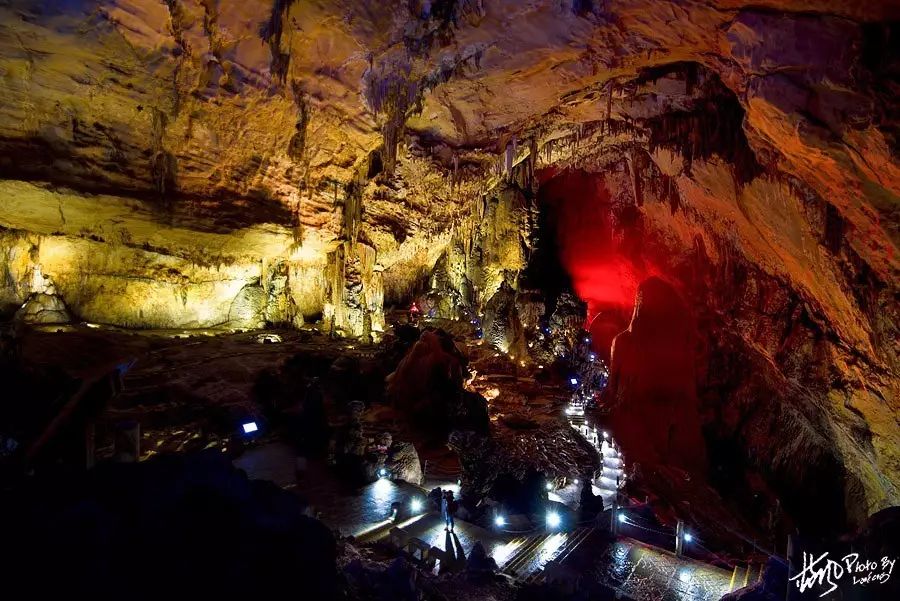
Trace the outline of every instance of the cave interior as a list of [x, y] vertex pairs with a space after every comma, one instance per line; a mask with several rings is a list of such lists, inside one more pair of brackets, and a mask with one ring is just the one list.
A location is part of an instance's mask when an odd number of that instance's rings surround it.
[[[139, 599], [170, 593], [237, 598], [298, 588], [308, 599], [762, 599], [804, 598], [793, 579], [803, 551], [896, 558], [900, 529], [900, 168], [900, 8], [893, 2], [566, 0], [409, 0], [405, 2], [282, 0], [8, 0], [0, 4], [0, 399], [0, 529], [10, 532], [0, 562], [36, 598], [66, 590], [110, 597], [140, 582]], [[632, 544], [675, 562], [669, 579], [617, 577], [617, 545]], [[871, 586], [842, 589], [849, 599], [900, 598], [899, 578], [872, 568]]]

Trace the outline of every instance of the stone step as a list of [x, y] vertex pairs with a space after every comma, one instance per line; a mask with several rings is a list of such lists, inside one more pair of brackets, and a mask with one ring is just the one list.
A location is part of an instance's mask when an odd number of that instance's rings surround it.
[[761, 580], [762, 574], [761, 565], [757, 564], [748, 564], [744, 581], [744, 587], [751, 586], [755, 584]]
[[542, 552], [547, 541], [561, 533], [549, 533], [536, 537], [518, 549], [503, 567], [504, 572], [524, 582], [540, 582], [543, 578], [542, 574], [543, 568], [550, 561], [564, 561], [581, 544], [589, 537], [594, 530], [589, 527], [583, 527], [567, 533], [563, 533], [566, 538], [564, 542], [545, 557], [539, 559], [540, 565], [534, 565], [538, 555]]
[[546, 541], [553, 534], [545, 534], [536, 536], [525, 538], [522, 544], [516, 548], [515, 552], [511, 555], [502, 568], [504, 572], [512, 576], [518, 576], [519, 571], [530, 562]]
[[745, 578], [747, 577], [747, 567], [739, 564], [734, 567], [729, 587], [729, 592], [733, 592], [743, 587]]

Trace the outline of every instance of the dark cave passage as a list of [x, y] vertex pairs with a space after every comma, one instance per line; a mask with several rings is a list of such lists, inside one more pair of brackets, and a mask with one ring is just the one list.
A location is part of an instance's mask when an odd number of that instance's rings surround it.
[[638, 254], [633, 252], [639, 233], [628, 227], [635, 223], [635, 216], [629, 207], [614, 203], [603, 174], [574, 170], [561, 171], [549, 170], [540, 174], [542, 182], [539, 191], [540, 228], [538, 248], [529, 267], [531, 273], [537, 273], [541, 287], [549, 298], [555, 298], [562, 290], [570, 289], [588, 305], [585, 328], [591, 332], [593, 349], [608, 363], [613, 339], [628, 327], [634, 307], [637, 290], [640, 282], [656, 272]]

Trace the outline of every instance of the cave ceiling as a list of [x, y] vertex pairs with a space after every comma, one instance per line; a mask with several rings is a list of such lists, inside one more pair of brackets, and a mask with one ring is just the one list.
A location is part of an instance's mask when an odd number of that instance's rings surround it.
[[[591, 2], [458, 1], [374, 3], [362, 2], [147, 0], [35, 2], [9, 0], [0, 6], [0, 59], [5, 97], [0, 105], [0, 169], [10, 179], [41, 182], [79, 192], [132, 198], [188, 228], [224, 232], [266, 224], [307, 229], [309, 245], [332, 245], [341, 235], [340, 205], [349, 185], [364, 187], [364, 233], [381, 252], [383, 265], [423, 250], [421, 239], [436, 240], [468, 211], [466, 204], [488, 187], [512, 142], [517, 163], [550, 142], [611, 121], [630, 126], [618, 139], [596, 140], [580, 160], [600, 164], [603, 144], [616, 160], [626, 142], [646, 145], [644, 120], [686, 108], [685, 78], [648, 79], [646, 72], [682, 62], [720, 79], [747, 113], [743, 125], [752, 148], [774, 173], [790, 175], [835, 206], [851, 226], [850, 243], [885, 277], [897, 270], [895, 126], [896, 80], [880, 79], [875, 71], [897, 67], [881, 22], [898, 16], [893, 3], [797, 2]], [[392, 178], [367, 179], [373, 151], [392, 164], [396, 144], [397, 165]], [[12, 227], [24, 226], [7, 213], [3, 220]]]

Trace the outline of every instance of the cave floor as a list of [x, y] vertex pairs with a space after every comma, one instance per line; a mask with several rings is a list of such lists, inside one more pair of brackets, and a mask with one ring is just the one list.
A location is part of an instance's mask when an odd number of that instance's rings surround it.
[[594, 577], [624, 594], [626, 598], [642, 601], [713, 601], [719, 599], [733, 588], [731, 572], [704, 563], [678, 558], [671, 554], [648, 546], [631, 539], [620, 539], [610, 545], [596, 561]]
[[[130, 363], [123, 390], [102, 419], [109, 424], [128, 419], [140, 420], [142, 456], [211, 448], [235, 454], [236, 433], [241, 417], [259, 411], [252, 389], [259, 374], [297, 356], [330, 363], [341, 356], [370, 360], [380, 347], [329, 338], [314, 330], [276, 331], [282, 342], [262, 345], [258, 340], [259, 332], [137, 332], [81, 326], [58, 331], [49, 328], [31, 331], [23, 340], [23, 356], [30, 364], [60, 367], [72, 375], [85, 378], [99, 376], [119, 364]], [[550, 385], [535, 377], [533, 366], [524, 366], [463, 334], [457, 333], [456, 342], [467, 355], [475, 375], [467, 386], [487, 397], [492, 431], [501, 445], [507, 461], [535, 467], [551, 477], [574, 478], [599, 465], [592, 447], [569, 424], [562, 413], [570, 395], [562, 387]], [[236, 461], [251, 477], [273, 481], [284, 488], [297, 490], [326, 523], [346, 534], [358, 535], [386, 525], [392, 502], [405, 503], [425, 490], [403, 484], [380, 481], [352, 491], [343, 489], [324, 464], [310, 462], [298, 485], [294, 451], [265, 434]], [[392, 432], [396, 439], [414, 442], [429, 466], [426, 470], [426, 487], [453, 485], [459, 463], [447, 448], [417, 437], [388, 405], [376, 404], [364, 417], [367, 435], [382, 429]], [[476, 540], [484, 542], [489, 553], [502, 553], [509, 540], [461, 522], [458, 537], [466, 555]], [[432, 515], [411, 526], [419, 537], [441, 548], [448, 547], [440, 520]], [[554, 492], [569, 506], [577, 503], [576, 489], [570, 486]], [[692, 509], [699, 512], [706, 509], [702, 497], [691, 497]], [[672, 497], [686, 498], [687, 491], [672, 489]], [[98, 456], [110, 455], [113, 449], [98, 447]], [[667, 480], [678, 482], [677, 474]]]
[[[253, 387], [262, 371], [279, 368], [286, 360], [299, 355], [314, 360], [332, 361], [340, 356], [364, 356], [372, 350], [349, 341], [328, 338], [314, 329], [240, 332], [209, 330], [175, 331], [130, 331], [113, 328], [80, 326], [76, 327], [32, 329], [23, 336], [23, 358], [27, 364], [60, 369], [72, 376], [87, 379], [97, 377], [122, 364], [132, 364], [123, 377], [123, 390], [108, 406], [98, 424], [98, 459], [112, 454], [110, 431], [116, 422], [139, 420], [141, 431], [141, 458], [145, 459], [158, 453], [176, 453], [207, 448], [220, 448], [224, 453], [235, 440], [242, 420], [260, 414], [260, 407], [254, 399]], [[262, 334], [278, 334], [281, 343], [259, 343]]]
[[[475, 544], [481, 542], [487, 554], [496, 560], [499, 568], [521, 578], [545, 568], [548, 561], [566, 554], [568, 541], [579, 537], [583, 528], [565, 532], [540, 532], [525, 536], [488, 530], [460, 519], [456, 520], [453, 534], [446, 531], [444, 521], [436, 511], [406, 516], [394, 522], [387, 519], [395, 502], [407, 505], [413, 497], [424, 498], [425, 490], [402, 482], [382, 480], [349, 491], [322, 462], [309, 462], [301, 473], [296, 470], [296, 454], [284, 443], [274, 442], [251, 449], [236, 460], [234, 465], [246, 471], [250, 478], [272, 481], [281, 487], [298, 493], [311, 504], [311, 512], [335, 530], [368, 543], [387, 538], [390, 529], [396, 526], [403, 529], [407, 535], [444, 551], [445, 555], [435, 566], [434, 573], [453, 572], [462, 569]], [[676, 558], [670, 553], [624, 538], [609, 544], [587, 538], [586, 550], [592, 558], [592, 577], [638, 601], [665, 600], [704, 601], [717, 599], [729, 590], [732, 573], [688, 558]]]

